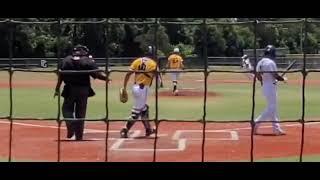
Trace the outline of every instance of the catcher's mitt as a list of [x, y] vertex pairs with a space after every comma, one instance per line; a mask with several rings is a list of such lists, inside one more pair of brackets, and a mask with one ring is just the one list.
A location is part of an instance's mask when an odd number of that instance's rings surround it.
[[128, 94], [126, 90], [123, 89], [125, 88], [121, 88], [120, 91], [120, 100], [122, 103], [126, 103], [128, 100]]

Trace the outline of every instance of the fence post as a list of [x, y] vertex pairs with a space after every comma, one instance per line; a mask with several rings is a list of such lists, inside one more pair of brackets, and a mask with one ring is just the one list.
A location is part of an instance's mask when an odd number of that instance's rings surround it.
[[9, 72], [9, 87], [10, 87], [9, 91], [10, 95], [9, 94], [10, 99], [10, 103], [9, 118], [10, 124], [9, 141], [9, 157], [8, 161], [11, 162], [12, 160], [12, 147], [13, 123], [13, 101], [12, 82], [12, 77], [14, 72], [13, 68], [13, 64], [12, 60], [13, 56], [13, 24], [11, 21], [11, 19], [10, 19], [6, 22], [9, 24], [7, 24], [9, 28], [9, 36], [8, 40], [9, 50], [9, 65], [10, 63]]
[[305, 89], [305, 85], [306, 77], [308, 73], [306, 70], [306, 46], [307, 28], [307, 18], [305, 18], [304, 21], [304, 30], [303, 47], [303, 66], [302, 73], [303, 77], [302, 92], [302, 114], [301, 119], [302, 127], [301, 143], [300, 152], [299, 161], [302, 162], [303, 158], [302, 159], [304, 146], [304, 141], [305, 123]]
[[[57, 114], [58, 132], [58, 142], [57, 151], [58, 155], [57, 157], [57, 161], [60, 162], [61, 156], [61, 151], [60, 153], [61, 147], [61, 122], [62, 124], [61, 120], [60, 115], [61, 117], [61, 109], [60, 111], [61, 104], [60, 89], [59, 87], [58, 100], [58, 105], [57, 103], [58, 109]], [[58, 18], [57, 27], [58, 25], [57, 47], [57, 74], [59, 78], [60, 76], [60, 72], [61, 52], [61, 45], [60, 47], [61, 41], [61, 20], [62, 19]]]
[[154, 36], [153, 43], [154, 47], [152, 48], [153, 50], [153, 58], [157, 63], [156, 77], [155, 90], [155, 125], [156, 129], [154, 143], [153, 160], [153, 162], [156, 162], [156, 152], [158, 136], [158, 129], [159, 125], [158, 116], [158, 98], [159, 76], [160, 65], [159, 62], [157, 55], [157, 51], [158, 45], [157, 47], [158, 40], [157, 36], [158, 32], [159, 20], [158, 18], [155, 18], [154, 29]]
[[109, 19], [107, 18], [105, 25], [106, 25], [105, 30], [105, 36], [106, 40], [105, 42], [106, 50], [105, 67], [105, 71], [107, 79], [106, 81], [105, 92], [105, 99], [106, 97], [105, 108], [106, 113], [105, 118], [106, 126], [106, 130], [105, 153], [105, 161], [108, 162], [108, 146], [109, 128], [109, 112], [108, 101], [108, 97], [109, 81], [108, 83], [109, 75], [109, 39]]
[[256, 81], [256, 70], [257, 58], [257, 54], [256, 49], [257, 49], [256, 45], [257, 39], [257, 30], [258, 20], [256, 20], [253, 22], [254, 28], [254, 75], [252, 87], [252, 93], [253, 91], [252, 98], [252, 103], [251, 120], [250, 122], [251, 126], [251, 130], [250, 147], [251, 145], [250, 152], [250, 161], [253, 162], [254, 158], [253, 153], [254, 155], [254, 135], [253, 137], [255, 125], [254, 119], [255, 113], [255, 99]]
[[201, 161], [204, 162], [205, 147], [205, 143], [206, 133], [205, 134], [206, 128], [206, 114], [207, 96], [207, 81], [209, 73], [208, 72], [208, 66], [207, 47], [207, 35], [208, 31], [206, 22], [206, 18], [203, 19], [202, 29], [203, 39], [202, 38], [203, 46], [203, 51], [204, 69], [204, 98], [203, 111], [202, 124], [203, 122], [202, 137], [202, 152]]

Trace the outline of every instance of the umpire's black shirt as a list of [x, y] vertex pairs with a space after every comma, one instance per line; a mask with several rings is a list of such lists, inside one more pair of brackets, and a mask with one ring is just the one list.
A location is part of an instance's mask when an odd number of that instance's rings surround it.
[[[70, 55], [63, 59], [62, 63], [61, 64], [61, 70], [76, 70], [74, 71], [83, 70], [94, 70], [98, 69], [98, 67], [95, 62], [93, 58], [85, 56], [80, 57], [78, 56], [72, 56]], [[96, 77], [95, 73], [65, 73], [61, 73], [62, 80], [63, 80], [66, 85], [77, 86], [89, 86], [90, 88], [90, 76], [94, 77], [92, 78], [96, 78]]]

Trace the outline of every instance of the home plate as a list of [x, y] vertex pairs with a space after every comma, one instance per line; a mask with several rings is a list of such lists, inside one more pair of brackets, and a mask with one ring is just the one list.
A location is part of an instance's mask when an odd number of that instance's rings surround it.
[[194, 81], [200, 82], [204, 82], [204, 80], [196, 80]]

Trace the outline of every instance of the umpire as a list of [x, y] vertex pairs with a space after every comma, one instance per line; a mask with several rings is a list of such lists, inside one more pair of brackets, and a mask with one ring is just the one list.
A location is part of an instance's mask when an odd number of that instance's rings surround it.
[[[88, 97], [91, 97], [95, 95], [95, 93], [91, 87], [90, 76], [95, 79], [104, 80], [108, 80], [105, 74], [101, 72], [91, 72], [89, 73], [61, 73], [58, 77], [58, 81], [55, 90], [55, 96], [59, 95], [59, 91], [62, 81], [64, 82], [64, 87], [61, 96], [64, 97], [64, 100], [62, 108], [63, 117], [66, 118], [67, 138], [72, 138], [75, 134], [75, 139], [78, 141], [83, 139], [84, 123], [85, 121], [83, 120], [86, 116], [87, 103]], [[64, 58], [60, 65], [61, 70], [72, 70], [76, 71], [87, 70], [96, 70], [99, 68], [90, 54], [89, 56], [89, 50], [86, 46], [78, 45], [72, 49], [72, 54]]]

